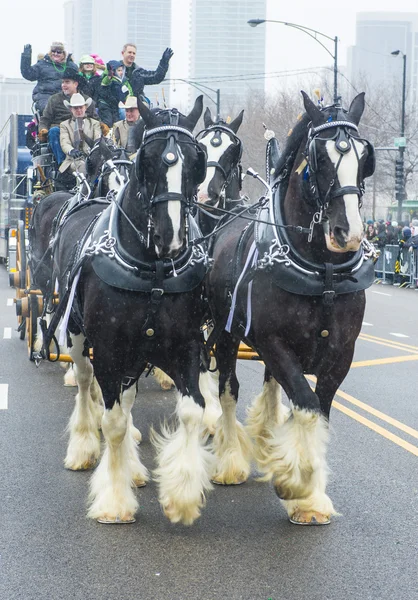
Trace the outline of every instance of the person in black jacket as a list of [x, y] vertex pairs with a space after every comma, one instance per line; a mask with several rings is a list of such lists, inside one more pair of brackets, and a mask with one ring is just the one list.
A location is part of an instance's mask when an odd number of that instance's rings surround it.
[[115, 122], [119, 121], [119, 103], [124, 103], [130, 91], [127, 82], [123, 81], [123, 64], [119, 61], [110, 60], [106, 65], [107, 69], [102, 79], [99, 93], [98, 112], [101, 121], [111, 128]]
[[32, 52], [32, 48], [30, 44], [24, 46], [24, 50], [21, 56], [21, 71], [22, 77], [30, 81], [38, 81], [33, 91], [32, 96], [37, 111], [42, 114], [50, 97], [54, 94], [61, 91], [61, 74], [69, 67], [78, 70], [77, 66], [66, 53], [64, 46], [61, 42], [53, 42], [51, 46], [49, 53], [39, 60], [31, 67]]
[[83, 55], [80, 60], [79, 65], [79, 76], [80, 74], [79, 90], [93, 99], [96, 105], [98, 104], [100, 88], [102, 79], [102, 76], [96, 73], [95, 59], [89, 55]]
[[169, 62], [174, 53], [171, 48], [167, 48], [164, 52], [157, 68], [155, 71], [146, 70], [141, 67], [136, 68], [129, 79], [132, 90], [134, 96], [143, 101], [149, 102], [144, 93], [144, 89], [145, 85], [154, 85], [162, 82], [166, 75], [169, 66]]

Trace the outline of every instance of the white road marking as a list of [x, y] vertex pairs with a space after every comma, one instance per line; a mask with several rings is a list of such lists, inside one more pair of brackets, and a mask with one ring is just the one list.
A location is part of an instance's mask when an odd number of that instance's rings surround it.
[[8, 384], [0, 384], [0, 410], [6, 410], [8, 407]]
[[12, 333], [12, 328], [10, 327], [6, 327], [5, 326], [4, 331], [3, 339], [11, 339]]
[[376, 291], [372, 291], [372, 293], [380, 295], [387, 296], [391, 297], [393, 295], [385, 293]]
[[7, 301], [7, 306], [13, 306], [14, 301], [13, 298], [8, 298]]
[[374, 325], [367, 322], [363, 321], [362, 325], [365, 326], [372, 326]]
[[400, 333], [396, 333], [390, 332], [390, 335], [400, 338], [409, 338], [410, 336]]

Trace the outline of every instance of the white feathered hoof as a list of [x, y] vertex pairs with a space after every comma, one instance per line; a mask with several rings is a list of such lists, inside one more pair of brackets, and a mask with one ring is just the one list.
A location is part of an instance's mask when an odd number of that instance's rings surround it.
[[217, 462], [215, 471], [211, 478], [212, 482], [219, 485], [239, 485], [246, 482], [250, 474], [251, 466], [252, 446], [251, 441], [243, 425], [236, 420], [235, 429], [236, 435], [227, 437], [225, 434], [223, 419], [220, 419], [215, 434], [213, 443], [215, 450]]
[[200, 501], [193, 504], [195, 505], [176, 503], [177, 504], [172, 503], [162, 504], [162, 508], [165, 515], [172, 523], [182, 523], [183, 525], [190, 526], [201, 516], [201, 509], [205, 503], [203, 495]]
[[75, 471], [89, 470], [95, 467], [100, 455], [100, 439], [98, 431], [90, 431], [83, 434], [76, 432], [71, 435], [64, 463], [65, 468]]
[[211, 436], [215, 436], [216, 426], [218, 420], [222, 414], [222, 410], [217, 408], [216, 406], [207, 406], [204, 413], [203, 420], [203, 436], [206, 437], [207, 435]]
[[101, 523], [110, 524], [126, 524], [134, 522], [138, 504], [133, 490], [132, 471], [124, 470], [115, 473], [113, 477], [109, 476], [113, 466], [109, 458], [109, 450], [107, 447], [100, 463], [94, 473], [91, 480], [89, 501], [90, 505], [87, 516]]
[[64, 386], [67, 387], [77, 387], [77, 383], [74, 371], [74, 370], [71, 365], [67, 370], [64, 376]]
[[308, 498], [289, 501], [284, 501], [283, 504], [288, 514], [289, 521], [296, 525], [311, 525], [313, 526], [329, 524], [332, 516], [338, 516], [330, 499], [325, 492], [318, 489]]
[[330, 518], [328, 515], [324, 515], [316, 511], [303, 511], [298, 509], [289, 519], [292, 524], [299, 525], [312, 525], [310, 526], [326, 525], [330, 524]]

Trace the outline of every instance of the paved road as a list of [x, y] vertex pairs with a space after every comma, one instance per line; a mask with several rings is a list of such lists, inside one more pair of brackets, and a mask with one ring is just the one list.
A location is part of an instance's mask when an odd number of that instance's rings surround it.
[[[6, 600], [334, 600], [417, 600], [418, 485], [417, 468], [418, 444], [418, 331], [417, 322], [418, 292], [375, 286], [368, 292], [368, 305], [362, 335], [358, 342], [353, 368], [342, 386], [333, 408], [329, 462], [332, 471], [328, 491], [341, 515], [329, 527], [313, 528], [291, 526], [271, 487], [252, 478], [246, 485], [232, 488], [216, 487], [211, 493], [201, 519], [191, 528], [170, 524], [160, 510], [154, 483], [139, 491], [140, 510], [136, 524], [125, 526], [102, 526], [85, 518], [85, 501], [89, 474], [66, 471], [63, 467], [66, 439], [64, 431], [73, 406], [74, 389], [62, 387], [62, 370], [55, 364], [42, 364], [38, 370], [27, 359], [24, 343], [17, 338], [14, 308], [6, 303], [15, 292], [7, 287], [6, 271], [0, 266], [0, 425], [0, 598]], [[153, 455], [148, 436], [148, 427], [170, 416], [174, 408], [174, 394], [161, 391], [151, 378], [142, 381], [133, 418], [145, 437], [140, 449], [145, 466], [153, 468]], [[263, 376], [260, 364], [241, 361], [239, 372], [241, 384], [240, 419], [244, 418], [245, 407], [259, 390]]]

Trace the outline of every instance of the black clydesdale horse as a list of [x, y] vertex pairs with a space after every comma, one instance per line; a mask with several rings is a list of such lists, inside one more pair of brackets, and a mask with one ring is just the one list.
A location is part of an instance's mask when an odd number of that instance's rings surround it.
[[208, 211], [203, 212], [199, 206], [199, 225], [203, 234], [207, 235], [214, 229], [217, 222], [223, 215], [218, 211], [209, 209], [212, 207], [229, 208], [236, 203], [241, 201], [240, 195], [242, 182], [241, 171], [242, 142], [236, 135], [242, 122], [244, 110], [230, 123], [220, 120], [213, 122], [209, 107], [204, 114], [204, 122], [205, 128], [197, 136], [201, 145], [205, 148], [207, 156], [207, 170], [205, 179], [199, 187], [198, 196], [198, 201], [207, 205]]
[[[198, 233], [190, 213], [199, 183], [205, 178], [206, 155], [191, 133], [201, 114], [203, 106], [201, 95], [190, 114], [186, 117], [174, 110], [151, 111], [140, 102], [139, 109], [142, 119], [142, 141], [129, 182], [112, 205], [94, 220], [98, 210], [87, 207], [69, 217], [61, 230], [55, 256], [64, 306], [72, 307], [68, 325], [79, 389], [69, 427], [70, 437], [65, 464], [70, 469], [82, 469], [94, 465], [100, 454], [100, 443], [97, 425], [91, 410], [90, 388], [93, 376], [93, 369], [86, 352], [87, 346], [92, 346], [94, 373], [102, 391], [105, 409], [101, 425], [106, 444], [104, 454], [92, 477], [88, 516], [103, 522], [132, 522], [138, 505], [132, 485], [144, 486], [149, 476], [138, 455], [136, 445], [138, 433], [133, 426], [130, 412], [136, 393], [136, 383], [147, 362], [162, 368], [174, 381], [179, 393], [176, 429], [165, 428], [161, 436], [153, 435], [158, 454], [156, 476], [159, 486], [159, 498], [164, 511], [171, 521], [190, 524], [199, 516], [205, 493], [210, 487], [212, 456], [200, 434], [206, 404], [199, 388], [199, 369], [202, 344], [200, 330], [203, 315], [202, 284], [207, 268], [207, 254], [201, 246], [188, 244]], [[75, 273], [71, 289], [75, 296], [65, 292], [70, 265], [74, 265], [70, 281]], [[74, 240], [80, 240], [74, 253]]]
[[[256, 226], [252, 222], [245, 228], [236, 220], [217, 234], [213, 251], [214, 265], [208, 277], [208, 293], [215, 323], [216, 356], [220, 375], [220, 397], [223, 413], [213, 440], [218, 461], [214, 481], [225, 484], [240, 483], [248, 477], [250, 470], [246, 433], [236, 423], [235, 417], [239, 386], [235, 371], [238, 345], [243, 339], [258, 352], [266, 366], [263, 390], [250, 409], [248, 429], [254, 440], [255, 456], [266, 480], [272, 480], [292, 522], [306, 524], [328, 523], [335, 510], [325, 490], [327, 477], [326, 454], [329, 414], [334, 395], [350, 368], [356, 339], [361, 328], [365, 305], [365, 290], [373, 281], [372, 248], [362, 246], [363, 226], [359, 210], [364, 189], [364, 179], [374, 173], [373, 147], [358, 135], [358, 125], [364, 109], [364, 94], [359, 94], [353, 101], [348, 112], [335, 105], [319, 110], [302, 91], [306, 113], [295, 126], [275, 172], [274, 197], [261, 205]], [[290, 399], [290, 411], [281, 404], [280, 385]], [[307, 373], [317, 378], [314, 392], [306, 378]]]

